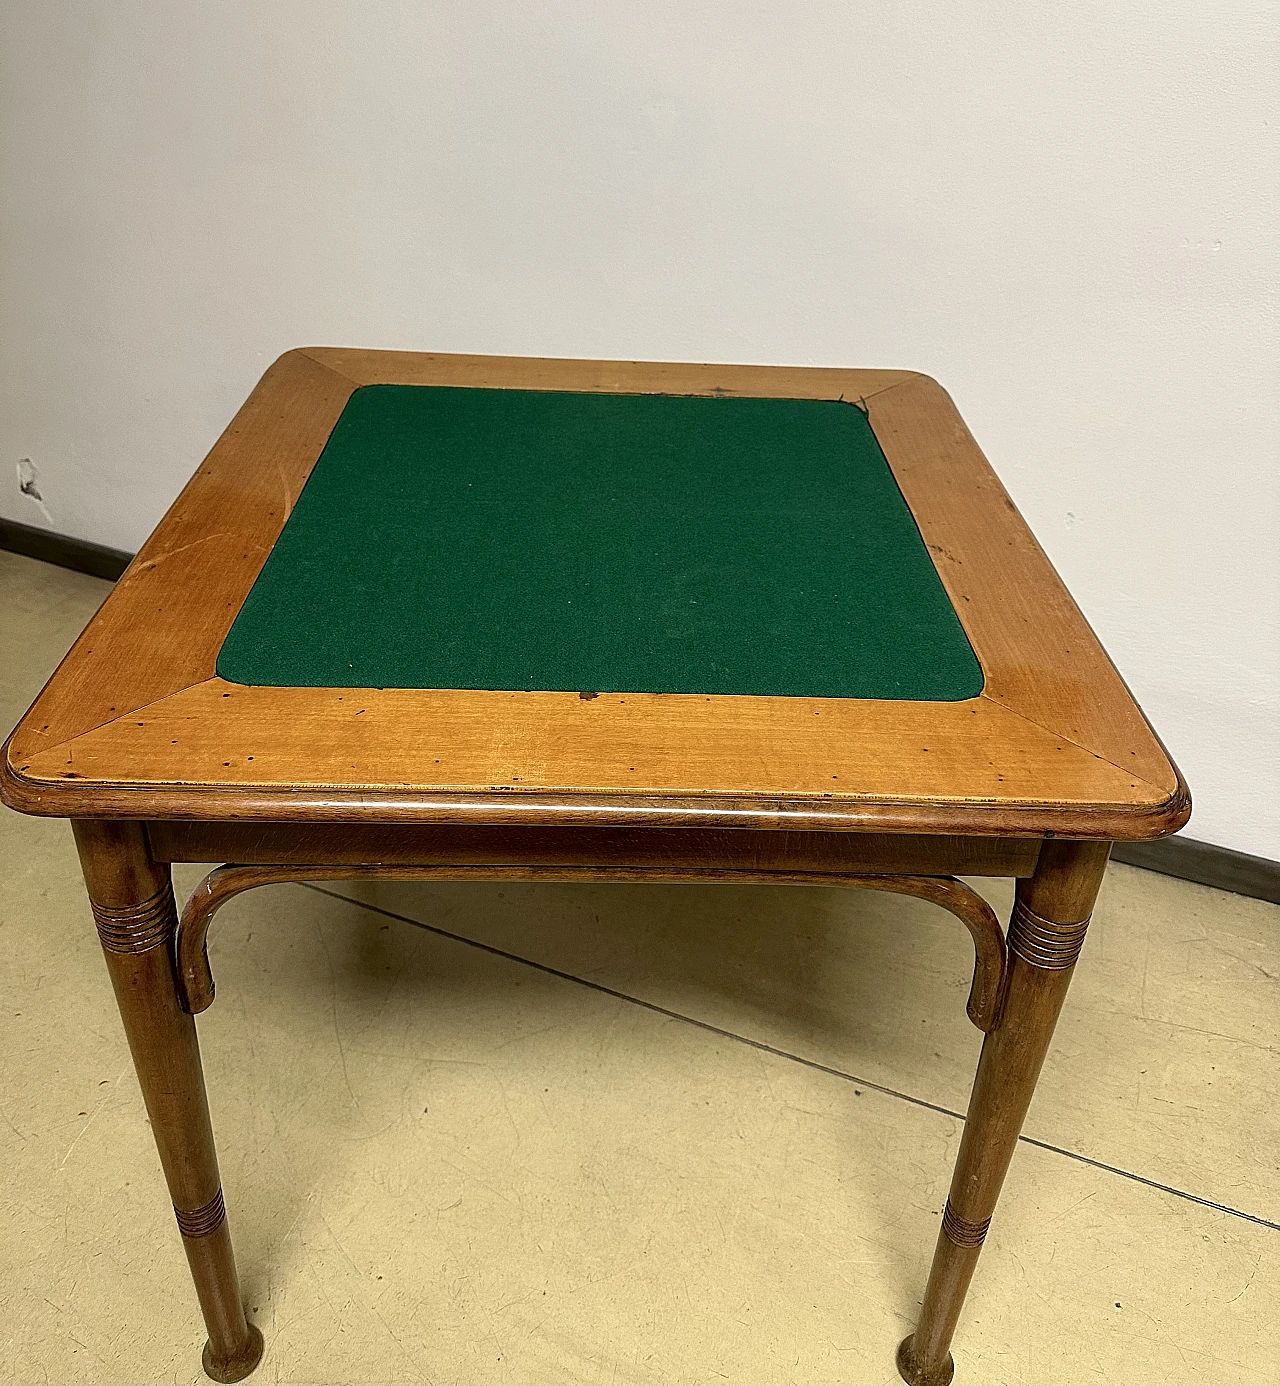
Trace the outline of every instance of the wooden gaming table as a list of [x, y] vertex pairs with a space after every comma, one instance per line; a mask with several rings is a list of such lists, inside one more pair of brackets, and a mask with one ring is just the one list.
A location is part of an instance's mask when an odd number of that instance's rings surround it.
[[[214, 999], [205, 938], [218, 907], [259, 883], [333, 878], [790, 881], [903, 892], [935, 901], [969, 928], [977, 960], [967, 1013], [986, 1036], [918, 1328], [897, 1350], [900, 1373], [917, 1386], [952, 1380], [951, 1337], [1079, 951], [1113, 840], [1154, 838], [1177, 830], [1190, 815], [1187, 787], [937, 382], [910, 372], [537, 360], [309, 348], [288, 353], [271, 367], [6, 744], [0, 792], [19, 811], [71, 818], [93, 911], [207, 1325], [204, 1368], [218, 1381], [241, 1380], [261, 1359], [262, 1335], [245, 1317], [223, 1203], [193, 1018]], [[1018, 878], [1008, 932], [958, 874]], [[177, 914], [169, 864], [224, 861]]]

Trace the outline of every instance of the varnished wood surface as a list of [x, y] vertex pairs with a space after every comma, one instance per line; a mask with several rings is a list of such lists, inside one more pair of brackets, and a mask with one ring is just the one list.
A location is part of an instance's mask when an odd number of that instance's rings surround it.
[[300, 353], [292, 352], [272, 365], [146, 543], [42, 692], [16, 741], [32, 751], [68, 741], [206, 679], [213, 673], [216, 654], [355, 385]]
[[950, 1346], [960, 1314], [1073, 972], [1105, 870], [1109, 843], [1051, 842], [1043, 848], [1034, 877], [1018, 883], [1014, 913], [1008, 933], [1008, 969], [1005, 997], [998, 1022], [985, 1037], [917, 1330], [899, 1346], [898, 1369], [910, 1386], [947, 1386], [954, 1372]]
[[1136, 781], [1168, 794], [1176, 790], [1176, 772], [1122, 680], [939, 383], [921, 375], [878, 397], [871, 406], [874, 430], [917, 521], [943, 583], [981, 661], [986, 677], [983, 698], [1013, 713], [1062, 742], [1083, 748], [1117, 766]]
[[[728, 871], [707, 863], [737, 851], [739, 859], [799, 861], [829, 848], [881, 846], [873, 835], [853, 841], [841, 834], [513, 829], [407, 829], [363, 825], [402, 851], [430, 852], [470, 837], [475, 855], [586, 856], [596, 864], [420, 866], [297, 863], [237, 865], [215, 869], [194, 894], [177, 925], [167, 863], [152, 850], [153, 834], [175, 855], [237, 832], [260, 845], [290, 845], [301, 855], [322, 850], [328, 829], [280, 824], [77, 822], [76, 835], [95, 917], [210, 1337], [204, 1353], [205, 1370], [217, 1380], [237, 1381], [254, 1369], [262, 1353], [261, 1334], [244, 1316], [221, 1191], [191, 1012], [208, 1004], [214, 993], [204, 944], [209, 923], [219, 906], [240, 891], [275, 881], [366, 876], [415, 879], [523, 878], [705, 881], [755, 879], [900, 891], [932, 900], [962, 918], [974, 938], [976, 963], [969, 1015], [987, 1032], [918, 1327], [899, 1347], [898, 1367], [911, 1386], [938, 1386], [953, 1379], [951, 1341], [1080, 949], [1108, 855], [1109, 844], [1074, 841], [965, 843], [943, 837], [931, 843], [936, 857], [968, 847], [989, 867], [1015, 859], [1030, 846], [1037, 852], [1033, 876], [1020, 878], [1007, 943], [989, 906], [961, 881], [787, 868]], [[645, 839], [654, 866], [607, 865], [609, 854], [643, 859]], [[677, 865], [680, 838], [691, 838], [692, 866]], [[899, 841], [910, 852], [929, 853], [928, 838]]]
[[[919, 1326], [899, 1352], [900, 1369], [919, 1386], [951, 1379], [950, 1340], [1081, 944], [1111, 839], [1151, 838], [1178, 829], [1190, 813], [1186, 786], [939, 386], [913, 373], [519, 360], [322, 349], [289, 353], [271, 368], [4, 748], [0, 797], [21, 811], [73, 817], [93, 908], [210, 1336], [204, 1367], [221, 1381], [252, 1371], [263, 1346], [240, 1301], [192, 1020], [181, 1007], [175, 949], [192, 1008], [211, 995], [202, 933], [222, 899], [261, 881], [369, 874], [453, 879], [768, 880], [908, 891], [946, 906], [971, 928], [978, 959], [970, 1012], [988, 1031]], [[242, 688], [215, 678], [216, 654], [351, 392], [363, 383], [399, 383], [844, 399], [864, 406], [985, 672], [984, 693], [964, 703], [691, 696], [585, 690], [579, 694]], [[211, 859], [246, 863], [214, 873], [190, 907], [190, 929], [179, 943], [167, 862]], [[986, 904], [959, 882], [934, 879], [957, 872], [1020, 877], [1007, 946]]]
[[719, 884], [794, 884], [865, 889], [909, 895], [937, 904], [960, 919], [969, 931], [975, 947], [975, 971], [966, 1010], [973, 1024], [986, 1033], [996, 1024], [1003, 995], [1006, 957], [1005, 937], [991, 906], [970, 887], [951, 877], [877, 875], [814, 871], [749, 869], [729, 870], [706, 867], [587, 865], [379, 865], [227, 864], [209, 873], [191, 895], [182, 912], [176, 940], [177, 980], [184, 1007], [193, 1014], [207, 1009], [214, 999], [214, 984], [207, 953], [207, 934], [215, 913], [233, 896], [261, 885], [329, 880], [468, 881], [506, 880], [580, 882]]
[[774, 830], [638, 827], [629, 828], [355, 823], [230, 823], [218, 821], [155, 821], [145, 827], [152, 855], [157, 861], [326, 864], [500, 864], [665, 866], [910, 875], [1024, 877], [1033, 874], [1040, 849], [1039, 840]]
[[[901, 372], [524, 360], [317, 349], [290, 353], [272, 367], [11, 739], [0, 774], [4, 799], [26, 812], [159, 818], [388, 819], [486, 822], [666, 822], [1010, 835], [1145, 839], [1174, 831], [1190, 812], [1185, 786], [942, 390], [928, 378]], [[241, 688], [213, 676], [217, 650], [352, 389], [373, 381], [844, 399], [862, 401], [985, 671], [984, 694], [962, 703], [660, 695]]]
[[138, 823], [86, 822], [74, 824], [76, 842], [102, 947], [209, 1336], [203, 1359], [206, 1372], [217, 1381], [236, 1382], [253, 1370], [264, 1351], [261, 1332], [246, 1320], [226, 1216], [194, 1022], [178, 1001], [173, 959], [177, 920], [168, 866], [153, 861]]

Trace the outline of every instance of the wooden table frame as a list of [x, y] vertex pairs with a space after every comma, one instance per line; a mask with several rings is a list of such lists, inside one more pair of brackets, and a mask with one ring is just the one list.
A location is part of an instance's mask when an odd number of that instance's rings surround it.
[[[241, 1380], [261, 1359], [262, 1335], [245, 1317], [227, 1225], [193, 1019], [214, 997], [205, 944], [213, 913], [238, 892], [267, 882], [323, 878], [788, 881], [907, 892], [946, 907], [970, 929], [977, 959], [968, 1015], [986, 1034], [918, 1329], [898, 1349], [900, 1373], [917, 1386], [952, 1380], [951, 1337], [1087, 928], [1112, 840], [1155, 838], [1180, 828], [1191, 811], [1186, 786], [939, 386], [910, 372], [547, 361], [314, 349], [289, 353], [271, 368], [10, 739], [0, 769], [0, 797], [20, 811], [72, 818], [88, 892], [208, 1331], [204, 1367], [217, 1381]], [[215, 676], [216, 653], [351, 392], [369, 382], [845, 400], [865, 409], [985, 673], [980, 696], [956, 703], [649, 694], [644, 692], [520, 693], [453, 690], [243, 688]], [[958, 874], [1018, 879], [1008, 932]], [[209, 875], [178, 916], [170, 881], [171, 862], [230, 862]]]

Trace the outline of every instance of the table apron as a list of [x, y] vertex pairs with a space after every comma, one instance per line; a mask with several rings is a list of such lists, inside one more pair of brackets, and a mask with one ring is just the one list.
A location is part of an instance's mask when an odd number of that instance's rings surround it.
[[248, 864], [455, 865], [497, 865], [621, 867], [933, 875], [968, 875], [1027, 878], [1034, 872], [1042, 843], [1038, 839], [929, 835], [738, 829], [527, 827], [484, 825], [441, 825], [152, 821], [145, 826], [153, 858], [160, 862], [235, 862]]

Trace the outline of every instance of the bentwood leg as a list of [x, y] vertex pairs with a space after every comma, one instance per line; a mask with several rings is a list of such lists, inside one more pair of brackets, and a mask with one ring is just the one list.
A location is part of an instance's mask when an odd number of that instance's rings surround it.
[[1034, 877], [1020, 882], [1008, 934], [1009, 974], [1001, 1021], [986, 1035], [917, 1331], [899, 1346], [897, 1361], [902, 1377], [913, 1386], [948, 1386], [955, 1370], [949, 1348], [968, 1287], [1079, 954], [1110, 849], [1110, 843], [1045, 842]]
[[175, 986], [173, 952], [176, 917], [169, 868], [151, 860], [142, 828], [136, 823], [77, 821], [73, 825], [92, 909], [209, 1336], [202, 1359], [206, 1372], [218, 1382], [239, 1382], [257, 1365], [263, 1351], [260, 1330], [246, 1321], [223, 1202], [194, 1021], [180, 1006]]

